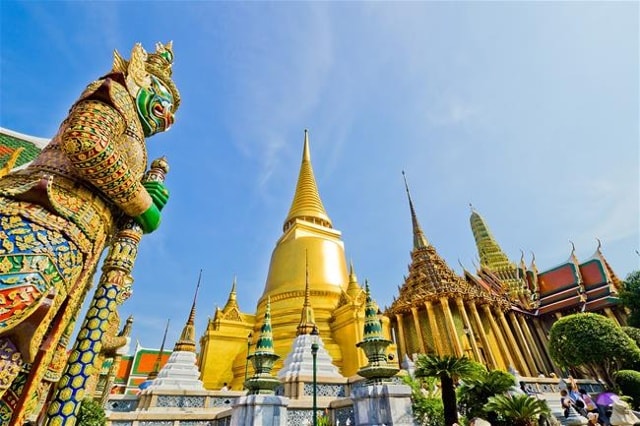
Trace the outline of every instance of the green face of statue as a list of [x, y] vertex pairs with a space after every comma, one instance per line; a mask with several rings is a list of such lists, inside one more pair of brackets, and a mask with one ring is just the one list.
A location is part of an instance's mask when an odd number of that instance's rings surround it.
[[141, 121], [144, 133], [147, 137], [169, 129], [174, 121], [173, 109], [174, 105], [174, 100], [172, 94], [160, 80], [151, 74], [151, 86], [147, 89], [140, 89], [136, 98], [136, 104], [139, 117]]

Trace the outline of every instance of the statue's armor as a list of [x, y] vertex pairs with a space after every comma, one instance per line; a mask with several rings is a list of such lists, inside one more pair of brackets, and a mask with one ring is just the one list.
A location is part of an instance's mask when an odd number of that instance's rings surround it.
[[[113, 73], [89, 85], [74, 105], [54, 138], [29, 166], [0, 178], [0, 343], [5, 355], [0, 357], [0, 397], [7, 392], [0, 405], [0, 419], [6, 418], [11, 403], [20, 393], [22, 380], [15, 380], [20, 369], [31, 369], [30, 375], [37, 374], [39, 381], [43, 378], [65, 326], [77, 314], [101, 254], [123, 215], [134, 217], [144, 212], [153, 202], [140, 182], [146, 167], [147, 157], [143, 131], [132, 98], [126, 89], [123, 74]], [[37, 373], [29, 364], [37, 359], [39, 364]], [[35, 357], [39, 350], [48, 352], [45, 356]]]

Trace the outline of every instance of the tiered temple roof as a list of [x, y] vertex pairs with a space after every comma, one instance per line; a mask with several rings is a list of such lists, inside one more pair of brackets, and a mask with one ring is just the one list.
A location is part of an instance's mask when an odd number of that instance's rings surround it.
[[496, 304], [506, 307], [506, 302], [501, 296], [488, 291], [482, 286], [467, 281], [455, 273], [437, 252], [434, 246], [430, 244], [423, 232], [418, 220], [405, 177], [405, 187], [409, 203], [413, 229], [413, 249], [411, 253], [412, 261], [409, 267], [409, 273], [400, 289], [398, 298], [393, 301], [387, 312], [389, 314], [393, 314], [410, 311], [412, 307], [428, 300], [436, 300], [442, 297], [455, 297], [460, 296], [466, 300], [475, 300], [487, 303]]

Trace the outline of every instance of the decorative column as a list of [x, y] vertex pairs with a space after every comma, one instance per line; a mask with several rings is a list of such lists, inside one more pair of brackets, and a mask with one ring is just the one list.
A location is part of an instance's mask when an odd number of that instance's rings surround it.
[[[81, 328], [62, 377], [59, 382], [52, 401], [49, 406], [46, 424], [52, 426], [71, 426], [75, 425], [81, 402], [85, 395], [85, 387], [90, 375], [96, 373], [94, 363], [102, 347], [102, 338], [106, 330], [109, 318], [122, 298], [128, 296], [133, 280], [130, 275], [138, 252], [138, 245], [143, 234], [141, 227], [131, 218], [122, 226], [113, 239], [102, 267], [102, 273], [94, 296]], [[152, 161], [150, 169], [144, 177], [144, 181], [162, 182], [169, 169], [165, 157]]]
[[392, 342], [383, 337], [381, 323], [377, 316], [377, 309], [370, 296], [369, 286], [366, 282], [366, 299], [364, 333], [363, 340], [356, 344], [365, 352], [369, 363], [359, 370], [358, 374], [366, 379], [366, 386], [358, 386], [353, 389], [351, 395], [354, 410], [355, 426], [376, 425], [414, 426], [411, 404], [411, 388], [406, 385], [397, 385], [390, 382], [389, 378], [398, 373], [398, 368], [389, 364], [387, 360], [386, 349]]
[[504, 356], [508, 364], [506, 367], [515, 366], [506, 342], [493, 316], [493, 314], [489, 306], [489, 305], [482, 305], [483, 310], [486, 315], [488, 319], [493, 332], [496, 338]]
[[255, 352], [249, 356], [254, 368], [254, 375], [245, 382], [245, 386], [249, 391], [248, 395], [238, 398], [234, 407], [231, 419], [231, 426], [237, 426], [253, 424], [268, 424], [272, 426], [287, 426], [287, 411], [288, 399], [274, 395], [276, 387], [280, 386], [280, 381], [271, 375], [271, 371], [275, 362], [279, 357], [274, 351], [270, 307], [270, 297], [268, 297], [263, 322], [258, 340], [255, 345]]
[[604, 310], [605, 313], [607, 317], [611, 319], [616, 324], [619, 326], [621, 325], [618, 319], [613, 312], [610, 307], [606, 307]]
[[521, 375], [530, 377], [531, 373], [529, 367], [522, 354], [510, 327], [502, 310], [498, 308], [497, 315], [505, 335], [513, 351], [513, 355], [517, 358], [517, 366], [513, 366], [519, 368]]
[[[540, 320], [536, 318], [533, 321], [535, 331], [538, 336], [539, 340], [542, 342], [541, 346], [544, 351], [547, 360], [551, 360], [550, 354], [548, 350], [548, 345], [549, 341], [546, 333], [540, 324]], [[550, 370], [554, 372], [560, 377], [561, 373], [559, 369], [557, 369], [553, 363], [550, 363], [551, 368]]]
[[518, 321], [517, 317], [513, 311], [509, 311], [508, 315], [510, 321], [514, 328], [517, 337], [520, 343], [520, 348], [524, 351], [525, 361], [527, 363], [531, 377], [537, 376], [538, 372], [541, 371], [536, 364], [535, 358], [531, 350]]
[[456, 302], [458, 309], [461, 314], [465, 327], [468, 331], [467, 336], [470, 342], [475, 359], [479, 362], [483, 361], [478, 348], [476, 341], [475, 335], [467, 314], [463, 300], [460, 297], [456, 298]]
[[403, 324], [402, 320], [402, 316], [401, 314], [397, 314], [395, 315], [398, 328], [398, 342], [400, 346], [400, 352], [399, 356], [401, 360], [404, 353], [409, 356], [407, 352], [406, 343]]
[[416, 307], [411, 307], [412, 315], [417, 336], [420, 347], [420, 349], [423, 354], [426, 353], [425, 343], [424, 342], [422, 334], [419, 320], [418, 311]]
[[533, 353], [537, 363], [539, 367], [539, 371], [547, 375], [551, 370], [544, 361], [544, 360], [541, 354], [529, 327], [529, 324], [526, 320], [524, 316], [517, 316], [525, 336]]
[[454, 351], [456, 356], [460, 357], [464, 355], [460, 341], [456, 330], [455, 325], [451, 311], [449, 306], [448, 299], [444, 297], [440, 297], [440, 301], [447, 325], [449, 329], [449, 334], [453, 345]]
[[440, 331], [437, 322], [437, 318], [431, 301], [425, 301], [425, 306], [428, 316], [429, 325], [431, 330], [437, 354], [441, 356], [445, 354], [446, 351], [443, 348], [443, 343], [441, 339]]
[[479, 332], [482, 343], [485, 350], [485, 354], [487, 357], [491, 368], [499, 368], [493, 353], [492, 348], [485, 332], [483, 324], [476, 307], [475, 302], [472, 301], [469, 306], [473, 317], [478, 327]]

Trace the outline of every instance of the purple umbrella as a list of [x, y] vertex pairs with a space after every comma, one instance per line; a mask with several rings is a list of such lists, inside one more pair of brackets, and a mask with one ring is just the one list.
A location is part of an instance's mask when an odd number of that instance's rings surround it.
[[612, 392], [602, 392], [597, 396], [595, 400], [598, 405], [608, 406], [619, 400], [619, 396]]

